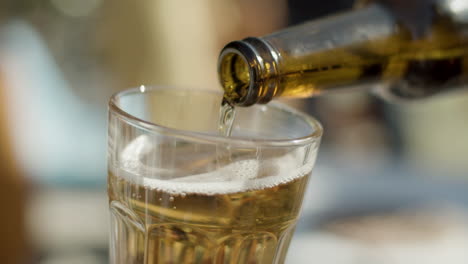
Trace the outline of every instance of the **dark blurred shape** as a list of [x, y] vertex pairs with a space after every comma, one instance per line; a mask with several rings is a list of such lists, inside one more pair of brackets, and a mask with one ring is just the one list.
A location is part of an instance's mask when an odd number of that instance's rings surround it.
[[354, 2], [353, 0], [337, 0], [321, 1], [299, 0], [288, 0], [289, 15], [288, 24], [292, 25], [323, 16], [345, 10], [351, 8]]
[[27, 198], [27, 186], [21, 170], [14, 158], [14, 151], [11, 142], [11, 135], [7, 128], [9, 122], [9, 118], [7, 110], [5, 106], [5, 87], [2, 81], [2, 74], [0, 71], [0, 157], [2, 168], [0, 179], [0, 255], [1, 263], [8, 264], [12, 264], [25, 263], [29, 256], [27, 246], [25, 224], [25, 206]]
[[36, 7], [44, 2], [43, 0], [37, 0], [39, 1], [33, 0], [2, 0], [0, 4], [0, 19], [8, 17], [13, 17], [23, 15], [27, 12]]

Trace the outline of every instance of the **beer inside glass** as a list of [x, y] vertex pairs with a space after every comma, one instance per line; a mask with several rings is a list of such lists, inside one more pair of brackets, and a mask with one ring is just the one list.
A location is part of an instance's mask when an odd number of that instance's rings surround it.
[[315, 161], [322, 131], [320, 124], [312, 118], [281, 104], [256, 105], [248, 108], [237, 108], [231, 136], [227, 137], [220, 135], [218, 128], [220, 105], [223, 94], [214, 92], [168, 87], [141, 87], [116, 94], [111, 99], [109, 105], [108, 150], [108, 190], [111, 219], [110, 263], [122, 264], [189, 263], [283, 263], [295, 228], [307, 182]]

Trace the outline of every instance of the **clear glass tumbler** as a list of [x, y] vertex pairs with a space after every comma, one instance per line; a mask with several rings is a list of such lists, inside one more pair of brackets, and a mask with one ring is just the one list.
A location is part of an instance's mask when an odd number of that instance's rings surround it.
[[308, 178], [314, 164], [322, 132], [320, 124], [312, 118], [279, 103], [237, 109], [231, 137], [221, 136], [217, 130], [222, 93], [167, 87], [142, 87], [115, 94], [109, 104], [108, 151], [108, 190], [111, 219], [110, 257], [113, 264], [196, 263], [283, 263], [296, 224]]

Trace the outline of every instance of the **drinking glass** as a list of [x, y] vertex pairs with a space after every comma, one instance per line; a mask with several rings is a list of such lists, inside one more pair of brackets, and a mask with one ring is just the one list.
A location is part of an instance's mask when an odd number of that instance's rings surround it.
[[108, 146], [108, 192], [111, 217], [110, 252], [111, 263], [123, 264], [186, 263], [283, 263], [298, 218], [305, 189], [314, 164], [322, 132], [320, 124], [313, 118], [279, 103], [273, 103], [245, 108], [237, 108], [231, 137], [220, 135], [218, 124], [222, 94], [209, 91], [168, 87], [141, 87], [114, 94], [109, 103]]

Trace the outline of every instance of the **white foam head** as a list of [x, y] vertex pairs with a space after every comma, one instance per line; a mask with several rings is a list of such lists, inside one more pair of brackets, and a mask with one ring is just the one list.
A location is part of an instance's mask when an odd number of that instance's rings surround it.
[[124, 149], [121, 155], [121, 163], [117, 166], [111, 166], [112, 172], [117, 176], [149, 188], [170, 193], [175, 195], [180, 194], [196, 193], [209, 195], [233, 193], [251, 190], [256, 190], [268, 188], [284, 184], [304, 176], [310, 173], [313, 167], [315, 160], [315, 151], [311, 151], [309, 157], [303, 165], [298, 166], [298, 162], [303, 162], [304, 153], [292, 153], [279, 157], [261, 161], [252, 159], [242, 160], [233, 162], [223, 167], [211, 172], [173, 178], [164, 180], [145, 176], [146, 175], [152, 175], [165, 174], [169, 170], [158, 168], [150, 168], [142, 163], [140, 157], [149, 151], [154, 147], [155, 142], [150, 140], [147, 136], [143, 135], [137, 138]]

